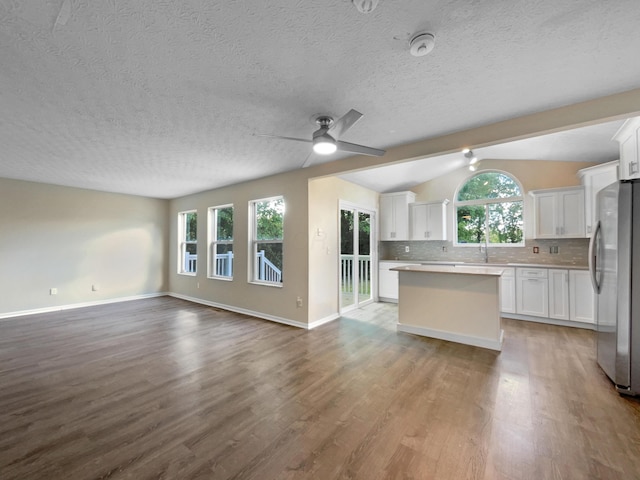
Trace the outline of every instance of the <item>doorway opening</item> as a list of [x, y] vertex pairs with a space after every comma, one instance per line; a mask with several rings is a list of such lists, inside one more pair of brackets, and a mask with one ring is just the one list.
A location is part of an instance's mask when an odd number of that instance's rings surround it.
[[340, 264], [339, 268], [340, 278], [339, 286], [340, 290], [340, 313], [345, 312], [373, 302], [375, 283], [374, 267], [375, 263], [374, 235], [375, 231], [375, 212], [354, 205], [350, 205], [344, 202], [340, 202], [340, 210], [339, 214], [340, 222], [340, 254], [339, 258]]

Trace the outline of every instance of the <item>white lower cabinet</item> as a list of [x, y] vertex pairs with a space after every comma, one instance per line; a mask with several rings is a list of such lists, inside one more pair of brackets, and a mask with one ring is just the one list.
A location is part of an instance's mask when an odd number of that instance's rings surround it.
[[549, 317], [554, 319], [569, 320], [569, 271], [564, 269], [551, 269], [548, 271], [549, 289]]
[[586, 270], [571, 270], [569, 273], [570, 276], [569, 281], [570, 290], [569, 294], [570, 302], [570, 306], [569, 310], [570, 316], [570, 320], [588, 323], [595, 323], [595, 297], [592, 285], [590, 272]]
[[397, 303], [399, 295], [398, 272], [389, 270], [392, 268], [410, 265], [409, 263], [385, 262], [379, 262], [378, 279], [378, 297], [380, 301], [395, 302]]
[[544, 317], [548, 317], [549, 310], [548, 295], [548, 286], [547, 269], [543, 268], [516, 268], [516, 312], [519, 314]]
[[501, 277], [500, 285], [501, 305], [501, 311], [505, 313], [516, 313], [516, 295], [515, 272], [515, 268], [505, 268]]
[[[515, 313], [528, 316], [539, 317], [544, 317], [551, 320], [559, 320], [561, 325], [570, 325], [574, 322], [579, 322], [583, 324], [595, 324], [595, 297], [591, 283], [590, 271], [586, 270], [579, 270], [556, 268], [516, 268], [515, 283]], [[502, 277], [502, 292], [507, 291], [509, 283], [513, 281], [513, 275], [508, 273]], [[503, 292], [502, 313], [514, 313], [509, 307], [509, 300], [505, 300], [505, 296]]]

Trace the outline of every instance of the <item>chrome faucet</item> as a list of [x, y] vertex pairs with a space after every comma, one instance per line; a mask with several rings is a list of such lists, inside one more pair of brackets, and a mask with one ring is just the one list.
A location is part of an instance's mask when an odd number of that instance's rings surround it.
[[488, 241], [486, 237], [485, 236], [484, 245], [482, 244], [479, 245], [479, 249], [481, 253], [484, 253], [484, 263], [488, 263], [489, 259], [488, 250]]

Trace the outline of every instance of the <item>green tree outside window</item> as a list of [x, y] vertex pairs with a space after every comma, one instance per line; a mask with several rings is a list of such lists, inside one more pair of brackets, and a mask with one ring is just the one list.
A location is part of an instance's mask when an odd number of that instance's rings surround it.
[[523, 201], [521, 189], [516, 181], [508, 175], [500, 172], [490, 171], [476, 174], [465, 182], [459, 191], [456, 200], [457, 243], [462, 244], [522, 244], [524, 239], [523, 228]]

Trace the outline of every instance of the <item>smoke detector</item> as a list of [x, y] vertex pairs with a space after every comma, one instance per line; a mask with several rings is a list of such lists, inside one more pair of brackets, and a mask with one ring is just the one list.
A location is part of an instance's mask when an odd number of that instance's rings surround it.
[[424, 32], [416, 35], [410, 40], [410, 54], [416, 57], [424, 56], [431, 52], [435, 45], [435, 37], [433, 34]]
[[379, 0], [352, 0], [352, 2], [360, 13], [366, 14], [370, 13], [377, 7]]

